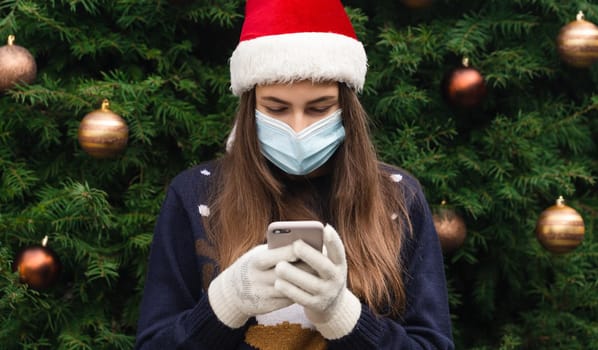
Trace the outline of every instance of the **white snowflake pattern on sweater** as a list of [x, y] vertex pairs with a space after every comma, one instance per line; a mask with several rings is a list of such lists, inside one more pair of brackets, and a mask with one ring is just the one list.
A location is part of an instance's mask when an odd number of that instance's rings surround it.
[[391, 174], [390, 177], [392, 181], [396, 182], [400, 182], [403, 178], [404, 177], [400, 174]]
[[202, 216], [206, 217], [210, 215], [210, 209], [207, 205], [203, 205], [203, 204], [198, 206], [199, 214]]

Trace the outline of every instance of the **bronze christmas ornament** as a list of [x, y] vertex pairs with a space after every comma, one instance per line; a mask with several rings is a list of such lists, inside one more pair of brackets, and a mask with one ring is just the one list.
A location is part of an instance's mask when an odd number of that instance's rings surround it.
[[558, 52], [562, 60], [568, 65], [579, 68], [588, 68], [598, 60], [598, 26], [588, 21], [584, 20], [583, 12], [579, 11], [576, 20], [569, 23], [562, 27], [557, 37], [557, 46]]
[[462, 62], [462, 66], [453, 69], [446, 74], [442, 82], [442, 93], [445, 98], [451, 105], [463, 108], [473, 108], [477, 106], [481, 103], [487, 92], [485, 80], [481, 73], [476, 69], [469, 66], [469, 60], [465, 57]]
[[4, 91], [13, 87], [18, 83], [23, 83], [30, 84], [35, 80], [37, 72], [37, 66], [34, 58], [28, 50], [18, 45], [14, 44], [15, 38], [14, 34], [8, 37], [7, 45], [0, 47], [0, 91]]
[[44, 290], [53, 286], [59, 277], [61, 270], [61, 264], [59, 259], [55, 252], [47, 246], [48, 237], [45, 235], [41, 245], [36, 245], [27, 247], [21, 250], [16, 256], [13, 269], [18, 272], [20, 282], [26, 284], [31, 288], [39, 291]]
[[564, 200], [561, 195], [557, 200], [555, 205], [548, 208], [541, 213], [536, 225], [536, 232], [537, 238], [543, 247], [547, 250], [554, 253], [566, 253], [571, 251], [581, 244], [584, 237], [585, 229], [583, 218], [576, 210], [564, 204]]
[[430, 6], [433, 2], [433, 0], [401, 0], [401, 1], [405, 6], [409, 8], [416, 9], [424, 8]]
[[441, 206], [435, 209], [433, 213], [433, 221], [444, 253], [449, 253], [453, 252], [462, 246], [467, 234], [467, 229], [464, 219], [453, 209], [446, 206], [446, 202], [442, 201]]
[[79, 126], [78, 133], [78, 140], [80, 145], [84, 151], [93, 157], [101, 159], [106, 158], [113, 158], [123, 151], [128, 142], [128, 127], [124, 119], [110, 110], [108, 100], [104, 100], [101, 109], [90, 112], [83, 118]]

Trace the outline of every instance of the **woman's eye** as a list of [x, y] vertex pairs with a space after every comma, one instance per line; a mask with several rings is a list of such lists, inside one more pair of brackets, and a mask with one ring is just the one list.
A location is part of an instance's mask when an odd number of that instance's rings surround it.
[[282, 112], [286, 111], [287, 108], [285, 107], [266, 107], [266, 110], [270, 113], [274, 113], [274, 114], [278, 113], [282, 113]]
[[311, 110], [312, 112], [317, 113], [324, 113], [329, 110], [331, 106], [327, 106], [323, 107], [312, 107]]

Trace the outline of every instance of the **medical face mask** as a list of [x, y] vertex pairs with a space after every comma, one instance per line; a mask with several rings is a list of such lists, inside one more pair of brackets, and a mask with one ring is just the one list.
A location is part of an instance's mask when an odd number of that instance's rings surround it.
[[323, 165], [334, 153], [343, 141], [345, 136], [345, 130], [342, 124], [341, 113], [340, 109], [330, 115], [310, 125], [299, 132], [295, 132], [288, 124], [264, 114], [256, 109], [256, 116], [257, 134], [262, 154], [270, 161], [286, 173], [297, 175], [306, 175]]

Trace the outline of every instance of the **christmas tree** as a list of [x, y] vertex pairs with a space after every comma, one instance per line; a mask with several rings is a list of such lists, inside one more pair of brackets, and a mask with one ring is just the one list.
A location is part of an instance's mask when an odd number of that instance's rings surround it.
[[[222, 154], [237, 102], [229, 90], [228, 59], [239, 37], [244, 2], [235, 0], [77, 1], [1, 0], [0, 5], [0, 41], [14, 34], [14, 42], [35, 57], [35, 67], [21, 55], [15, 68], [14, 50], [0, 53], [0, 83], [22, 70], [35, 74], [34, 80], [17, 79], [0, 94], [0, 349], [131, 349], [134, 343], [138, 310], [155, 219], [170, 181], [179, 171]], [[369, 71], [362, 100], [370, 115], [374, 139], [382, 160], [404, 168], [419, 178], [434, 211], [445, 201], [468, 226], [465, 241], [445, 256], [456, 349], [598, 349], [598, 246], [595, 233], [598, 210], [598, 63], [573, 66], [559, 50], [573, 50], [557, 40], [561, 29], [583, 11], [585, 21], [598, 24], [598, 6], [594, 1], [516, 0], [486, 1], [348, 1], [343, 2], [368, 53]], [[582, 216], [586, 231], [579, 247], [558, 255], [541, 246], [535, 234], [537, 219], [560, 195]], [[122, 117], [129, 133], [117, 135], [127, 143], [122, 151], [108, 151], [109, 157], [94, 157], [79, 139], [82, 118], [100, 108], [106, 99], [113, 114]], [[56, 254], [51, 266], [61, 266], [56, 280], [45, 280], [39, 286], [14, 271], [21, 250], [38, 245], [47, 236], [46, 249]], [[484, 85], [473, 86], [475, 94], [465, 105], [452, 92], [450, 74], [466, 60], [483, 78]], [[598, 41], [584, 51], [597, 63]]]

